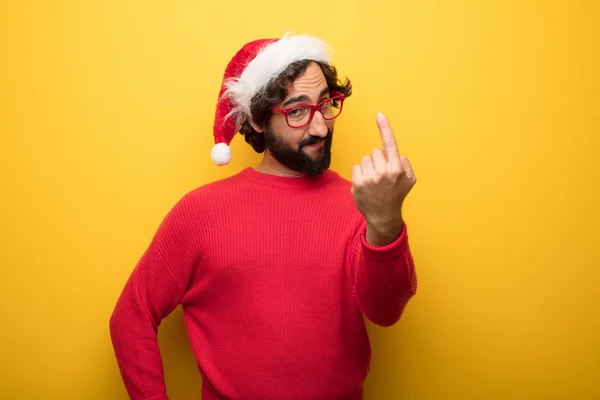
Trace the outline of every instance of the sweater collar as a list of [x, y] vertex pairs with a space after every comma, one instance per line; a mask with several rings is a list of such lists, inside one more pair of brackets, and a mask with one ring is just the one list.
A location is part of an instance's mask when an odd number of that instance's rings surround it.
[[241, 176], [256, 183], [271, 187], [305, 189], [321, 187], [334, 180], [338, 175], [334, 170], [329, 169], [320, 175], [315, 177], [291, 177], [279, 176], [256, 171], [253, 167], [247, 167], [241, 171]]

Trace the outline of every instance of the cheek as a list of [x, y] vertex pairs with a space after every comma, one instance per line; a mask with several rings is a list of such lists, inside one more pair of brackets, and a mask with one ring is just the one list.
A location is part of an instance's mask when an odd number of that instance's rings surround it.
[[272, 130], [286, 142], [293, 147], [297, 147], [302, 140], [307, 136], [307, 132], [306, 128], [290, 128], [283, 117], [277, 119], [274, 115], [270, 122]]

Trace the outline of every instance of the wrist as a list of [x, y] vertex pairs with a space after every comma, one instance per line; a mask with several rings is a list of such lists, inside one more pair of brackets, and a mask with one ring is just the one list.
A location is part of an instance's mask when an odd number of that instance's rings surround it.
[[373, 246], [384, 246], [393, 243], [401, 234], [403, 226], [403, 219], [400, 217], [392, 220], [373, 222], [367, 221], [366, 237], [367, 243]]

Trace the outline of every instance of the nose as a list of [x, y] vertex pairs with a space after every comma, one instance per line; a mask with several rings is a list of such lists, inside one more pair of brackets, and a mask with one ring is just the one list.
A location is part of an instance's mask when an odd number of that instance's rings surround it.
[[311, 136], [315, 136], [323, 138], [328, 134], [328, 129], [322, 114], [318, 111], [316, 111], [313, 116], [313, 118], [309, 125], [308, 132]]

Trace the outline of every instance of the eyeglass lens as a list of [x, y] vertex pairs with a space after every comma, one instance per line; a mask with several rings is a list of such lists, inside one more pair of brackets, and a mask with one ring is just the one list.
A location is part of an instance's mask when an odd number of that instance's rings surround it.
[[[297, 107], [290, 110], [287, 114], [288, 124], [293, 127], [297, 126], [301, 126], [307, 124], [311, 115], [311, 107]], [[326, 102], [321, 106], [320, 111], [325, 119], [331, 119], [335, 118], [340, 114], [341, 108], [341, 101], [333, 99]]]

